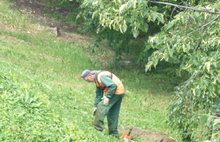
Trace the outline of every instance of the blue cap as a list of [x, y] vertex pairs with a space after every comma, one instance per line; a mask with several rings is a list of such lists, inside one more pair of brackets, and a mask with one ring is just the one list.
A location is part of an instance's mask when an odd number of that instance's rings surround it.
[[82, 73], [81, 77], [82, 75], [82, 79], [83, 78], [87, 77], [89, 74], [95, 74], [95, 70], [93, 71], [88, 70], [84, 70]]

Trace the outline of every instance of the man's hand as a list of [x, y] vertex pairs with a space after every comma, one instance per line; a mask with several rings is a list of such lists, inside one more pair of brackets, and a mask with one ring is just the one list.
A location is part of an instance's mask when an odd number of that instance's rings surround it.
[[93, 115], [94, 117], [96, 112], [97, 108], [97, 107], [95, 107], [93, 111]]
[[109, 105], [109, 98], [108, 98], [105, 96], [103, 97], [104, 103], [102, 103], [106, 106]]

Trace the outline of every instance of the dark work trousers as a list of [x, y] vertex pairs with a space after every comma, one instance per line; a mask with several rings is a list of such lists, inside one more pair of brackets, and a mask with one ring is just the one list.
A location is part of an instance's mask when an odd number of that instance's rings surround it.
[[103, 100], [98, 104], [96, 114], [95, 112], [95, 116], [94, 125], [96, 130], [102, 131], [103, 129], [105, 116], [107, 115], [108, 125], [109, 131], [109, 135], [112, 135], [118, 138], [119, 138], [118, 129], [117, 131], [118, 123], [119, 113], [122, 100], [122, 99], [124, 95], [115, 95], [110, 99], [109, 100], [109, 105], [105, 106], [103, 103]]

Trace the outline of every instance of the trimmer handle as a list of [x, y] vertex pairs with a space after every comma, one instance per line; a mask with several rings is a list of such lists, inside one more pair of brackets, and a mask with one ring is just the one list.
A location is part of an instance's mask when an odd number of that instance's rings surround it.
[[128, 135], [129, 136], [130, 135], [133, 128], [131, 125]]

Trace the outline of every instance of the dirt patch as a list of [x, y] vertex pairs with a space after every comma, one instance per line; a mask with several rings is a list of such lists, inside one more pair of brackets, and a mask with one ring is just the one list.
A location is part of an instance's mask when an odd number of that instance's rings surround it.
[[[133, 128], [132, 133], [131, 131], [131, 135], [134, 139], [134, 141], [150, 142], [160, 142], [163, 138], [163, 142], [177, 142], [176, 140], [160, 132], [151, 131], [147, 131], [142, 129], [137, 128]], [[125, 127], [127, 128], [118, 128], [118, 130], [120, 134], [123, 133], [128, 133], [129, 131], [129, 127]]]
[[73, 26], [66, 22], [52, 20], [52, 19], [47, 17], [45, 9], [50, 9], [46, 12], [50, 11], [52, 15], [54, 12], [58, 12], [67, 13], [71, 11], [70, 9], [57, 7], [47, 7], [40, 3], [44, 3], [45, 0], [11, 0], [13, 3], [14, 1], [17, 6], [15, 7], [13, 7], [13, 9], [18, 11], [23, 14], [28, 15], [34, 19], [34, 20], [42, 25], [45, 25], [51, 27], [57, 27], [59, 30], [59, 36], [58, 38], [64, 41], [74, 43], [81, 46], [88, 46], [87, 42], [85, 41], [91, 41], [91, 40], [90, 36], [85, 34], [86, 35], [80, 36], [82, 35], [71, 33], [71, 34], [68, 32], [72, 32], [76, 31], [77, 27], [75, 26]]
[[[69, 24], [65, 22], [59, 21], [54, 21], [51, 19], [46, 17], [46, 14], [45, 9], [49, 7], [47, 7], [40, 3], [44, 3], [46, 1], [44, 0], [11, 0], [11, 1], [16, 3], [17, 7], [13, 7], [14, 9], [19, 11], [20, 13], [28, 15], [32, 17], [38, 22], [41, 24], [50, 26], [51, 27], [58, 27], [67, 31], [71, 31], [74, 30], [75, 27], [74, 27]], [[55, 8], [51, 8], [51, 7], [49, 8], [51, 12], [60, 11], [60, 10], [64, 11], [68, 11], [68, 9], [64, 8], [63, 9], [54, 7]]]

